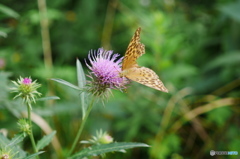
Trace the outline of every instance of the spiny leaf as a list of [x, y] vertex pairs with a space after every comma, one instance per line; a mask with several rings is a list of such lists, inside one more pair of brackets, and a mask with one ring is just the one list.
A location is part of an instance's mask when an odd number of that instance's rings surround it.
[[22, 140], [23, 142], [24, 137], [25, 137], [23, 133], [19, 134], [18, 134], [13, 137], [15, 138], [12, 138], [12, 139], [8, 145], [6, 146], [12, 146], [17, 144], [21, 142]]
[[149, 145], [142, 143], [132, 143], [120, 142], [116, 142], [114, 143], [98, 145], [95, 145], [89, 148], [86, 148], [70, 157], [72, 159], [76, 159], [85, 157], [90, 156], [103, 154], [108, 152], [121, 151], [121, 150], [133, 148], [138, 147], [149, 147]]
[[33, 154], [29, 156], [22, 158], [23, 159], [30, 159], [40, 154], [44, 153], [44, 151], [40, 151], [38, 152]]
[[0, 152], [3, 149], [11, 149], [12, 152], [16, 152], [16, 156], [20, 157], [18, 158], [24, 157], [26, 156], [26, 152], [25, 152], [17, 145], [15, 145], [22, 141], [22, 134], [24, 133], [15, 136], [12, 140], [10, 140], [7, 138], [1, 133], [0, 134]]
[[53, 131], [53, 132], [45, 136], [40, 140], [38, 141], [37, 146], [36, 146], [38, 150], [42, 149], [49, 144], [56, 133], [56, 131]]

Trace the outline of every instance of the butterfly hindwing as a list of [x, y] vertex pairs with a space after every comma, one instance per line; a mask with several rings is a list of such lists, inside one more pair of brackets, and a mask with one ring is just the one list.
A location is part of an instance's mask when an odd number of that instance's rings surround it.
[[164, 92], [168, 92], [168, 91], [162, 82], [159, 78], [157, 74], [152, 70], [148, 68], [144, 67], [135, 67], [137, 68], [132, 68], [128, 70], [126, 77], [134, 81], [147, 86]]

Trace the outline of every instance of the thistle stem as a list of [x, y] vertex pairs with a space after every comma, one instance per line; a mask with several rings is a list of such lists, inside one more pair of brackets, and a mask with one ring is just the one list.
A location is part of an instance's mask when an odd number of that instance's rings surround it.
[[[29, 135], [30, 137], [31, 142], [35, 153], [39, 152], [38, 151], [36, 147], [35, 141], [33, 136], [32, 129], [31, 113], [31, 105], [28, 101], [27, 103], [28, 113], [28, 118], [31, 129], [29, 130], [31, 131]], [[37, 158], [38, 159], [39, 159], [38, 155]]]
[[95, 98], [93, 97], [87, 109], [87, 111], [84, 117], [83, 118], [81, 125], [76, 136], [73, 144], [70, 151], [68, 156], [70, 156], [73, 152], [77, 144], [77, 142], [78, 142], [81, 135], [83, 129], [85, 125], [87, 119], [92, 109], [94, 101]]

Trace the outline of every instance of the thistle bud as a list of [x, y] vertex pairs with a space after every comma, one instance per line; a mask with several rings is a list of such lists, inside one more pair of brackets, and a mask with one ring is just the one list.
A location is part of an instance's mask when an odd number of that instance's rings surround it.
[[27, 119], [19, 119], [18, 123], [17, 123], [19, 127], [21, 132], [23, 132], [26, 136], [26, 134], [30, 135], [31, 133], [31, 127]]
[[16, 87], [10, 88], [12, 91], [13, 92], [19, 93], [14, 97], [14, 99], [18, 97], [20, 97], [22, 98], [24, 102], [29, 103], [34, 102], [34, 103], [36, 102], [35, 98], [38, 96], [41, 96], [41, 92], [40, 94], [37, 90], [41, 85], [36, 82], [36, 80], [32, 82], [32, 80], [29, 76], [29, 78], [24, 78], [24, 80], [21, 76], [17, 81], [12, 81], [13, 83]]
[[4, 148], [0, 149], [0, 159], [14, 159], [15, 155], [19, 152], [17, 152], [12, 151], [12, 149], [7, 149]]
[[81, 141], [81, 143], [88, 144], [108, 144], [113, 142], [113, 138], [106, 132], [103, 132], [101, 128], [100, 130], [96, 132], [96, 136], [92, 136], [92, 138], [86, 141], [84, 140], [85, 141]]

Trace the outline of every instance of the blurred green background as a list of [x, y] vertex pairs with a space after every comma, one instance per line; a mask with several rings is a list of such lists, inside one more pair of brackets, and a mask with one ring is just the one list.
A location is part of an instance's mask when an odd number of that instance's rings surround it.
[[[109, 132], [113, 136], [115, 141], [140, 142], [150, 144], [151, 148], [139, 148], [128, 150], [126, 154], [118, 153], [107, 154], [106, 158], [123, 159], [161, 159], [170, 158], [174, 159], [189, 158], [209, 158], [210, 150], [223, 151], [240, 151], [240, 111], [239, 107], [240, 81], [240, 1], [232, 0], [139, 0], [135, 1], [121, 0], [106, 0], [102, 1], [90, 0], [68, 0], [48, 1], [45, 8], [42, 0], [35, 1], [25, 0], [21, 1], [11, 0], [2, 0], [0, 4], [0, 118], [0, 129], [6, 129], [10, 138], [17, 132], [17, 119], [25, 108], [18, 101], [12, 101], [13, 94], [9, 94], [10, 80], [16, 80], [19, 76], [26, 77], [30, 76], [43, 85], [39, 90], [45, 96], [54, 95], [59, 96], [61, 100], [50, 102], [39, 102], [32, 110], [46, 120], [52, 129], [57, 131], [57, 138], [53, 145], [48, 146], [41, 158], [63, 158], [64, 154], [70, 147], [77, 132], [81, 119], [81, 109], [79, 93], [65, 86], [53, 82], [48, 78], [61, 78], [73, 83], [77, 83], [75, 62], [77, 57], [81, 61], [86, 73], [88, 72], [84, 60], [91, 49], [96, 50], [101, 47], [112, 50], [123, 55], [133, 34], [138, 27], [142, 27], [141, 42], [145, 44], [146, 52], [138, 61], [139, 65], [151, 68], [155, 71], [168, 89], [170, 93], [164, 93], [133, 82], [126, 92], [113, 91], [113, 95], [103, 107], [100, 101], [95, 105], [82, 136], [82, 140], [88, 139], [100, 128]], [[46, 127], [37, 125], [34, 130], [36, 138], [40, 138], [47, 131]], [[25, 150], [31, 149], [29, 139], [25, 139], [23, 146]], [[217, 156], [221, 158], [234, 158], [237, 156]], [[50, 38], [50, 45], [48, 45], [48, 34]]]

